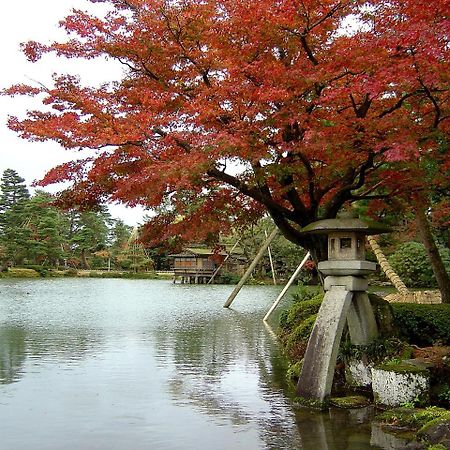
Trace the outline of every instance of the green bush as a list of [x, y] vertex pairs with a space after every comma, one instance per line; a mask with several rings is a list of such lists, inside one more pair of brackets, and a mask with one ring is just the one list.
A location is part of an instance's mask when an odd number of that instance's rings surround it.
[[239, 275], [231, 273], [226, 272], [222, 272], [218, 280], [220, 284], [237, 284], [240, 280], [241, 277]]
[[[434, 275], [427, 255], [423, 244], [416, 242], [409, 242], [401, 245], [388, 259], [393, 268], [404, 282], [407, 285], [411, 287], [435, 287], [436, 283]], [[440, 248], [439, 251], [447, 270], [450, 270], [450, 249]]]
[[313, 314], [301, 322], [289, 335], [287, 339], [285, 347], [288, 352], [289, 353], [293, 351], [296, 346], [303, 346], [306, 350], [306, 345], [310, 336], [315, 322], [318, 314]]
[[312, 315], [318, 313], [321, 304], [323, 299], [323, 294], [319, 294], [309, 300], [307, 300], [296, 303], [287, 311], [280, 318], [280, 327], [284, 329], [284, 330], [288, 330], [293, 328]]
[[315, 297], [321, 293], [319, 289], [320, 288], [301, 285], [299, 285], [291, 295], [292, 299], [296, 302], [309, 300]]
[[450, 345], [450, 304], [423, 304], [401, 303], [392, 303], [394, 319], [400, 333], [409, 342], [421, 346], [433, 345], [438, 343], [444, 345]]

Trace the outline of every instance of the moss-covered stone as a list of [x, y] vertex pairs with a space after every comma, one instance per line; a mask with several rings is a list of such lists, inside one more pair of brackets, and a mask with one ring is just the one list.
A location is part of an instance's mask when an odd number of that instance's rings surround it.
[[358, 396], [356, 395], [354, 396], [336, 397], [330, 398], [330, 405], [340, 408], [348, 409], [355, 408], [360, 408], [369, 406], [370, 402], [367, 398], [363, 396]]
[[421, 373], [425, 375], [429, 375], [429, 370], [425, 367], [413, 364], [407, 363], [403, 361], [398, 362], [396, 361], [390, 361], [392, 362], [387, 362], [383, 364], [378, 365], [374, 368], [381, 370], [393, 372], [398, 373], [411, 373], [416, 374]]
[[429, 421], [422, 426], [418, 432], [419, 437], [420, 436], [424, 436], [428, 434], [432, 428], [436, 427], [436, 425], [445, 424], [450, 427], [450, 411], [446, 410], [442, 410], [439, 408], [440, 411], [439, 416]]
[[329, 400], [328, 398], [323, 401], [315, 400], [307, 398], [301, 397], [295, 397], [294, 400], [294, 406], [311, 408], [320, 410], [324, 410], [328, 409], [329, 405]]
[[421, 432], [425, 432], [429, 426], [446, 420], [450, 420], [450, 411], [440, 408], [432, 406], [427, 408], [414, 408], [402, 407], [389, 409], [380, 414], [375, 417], [375, 421], [394, 429], [403, 428]]
[[379, 335], [382, 337], [389, 337], [396, 336], [398, 333], [395, 323], [393, 312], [391, 304], [379, 296], [373, 293], [368, 293], [369, 300], [373, 309], [375, 317], [377, 324]]

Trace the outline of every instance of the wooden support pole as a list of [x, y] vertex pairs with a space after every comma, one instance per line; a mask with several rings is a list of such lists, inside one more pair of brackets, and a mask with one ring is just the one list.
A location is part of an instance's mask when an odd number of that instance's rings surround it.
[[308, 252], [304, 258], [291, 277], [286, 285], [280, 293], [275, 301], [265, 316], [264, 315], [263, 321], [266, 322], [269, 318], [272, 313], [278, 305], [285, 294], [290, 287], [293, 283], [300, 272], [310, 257], [310, 253]]
[[229, 307], [245, 283], [252, 273], [254, 269], [263, 256], [268, 247], [278, 232], [278, 228], [274, 228], [274, 229], [264, 243], [258, 252], [254, 259], [241, 279], [229, 297], [224, 305], [225, 309]]
[[[271, 268], [272, 276], [274, 285], [277, 285], [276, 278], [272, 256], [270, 245], [269, 245], [267, 250], [268, 250], [269, 259]], [[267, 240], [268, 235], [266, 230], [264, 230], [265, 236]]]

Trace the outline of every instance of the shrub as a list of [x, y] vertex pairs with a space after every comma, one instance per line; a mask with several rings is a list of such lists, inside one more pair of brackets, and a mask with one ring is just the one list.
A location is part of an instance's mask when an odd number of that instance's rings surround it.
[[240, 280], [241, 277], [239, 275], [227, 272], [223, 272], [218, 278], [219, 278], [218, 281], [222, 284], [237, 284]]
[[291, 295], [292, 299], [296, 302], [302, 301], [309, 300], [315, 297], [320, 294], [320, 292], [319, 288], [315, 287], [308, 287], [303, 285], [299, 285], [296, 289]]
[[318, 313], [321, 304], [324, 296], [320, 294], [308, 300], [303, 301], [296, 303], [287, 311], [285, 311], [285, 314], [280, 317], [280, 325], [284, 330], [288, 330], [293, 328], [312, 315]]
[[423, 304], [401, 303], [392, 303], [394, 319], [401, 335], [411, 343], [421, 346], [427, 346], [437, 343], [445, 345], [450, 345], [450, 304]]
[[[393, 268], [404, 282], [411, 287], [435, 287], [436, 283], [430, 263], [423, 244], [416, 242], [409, 242], [401, 245], [388, 259]], [[442, 248], [439, 251], [447, 270], [450, 270], [450, 250]]]
[[[306, 346], [318, 314], [313, 314], [301, 322], [289, 335], [286, 341], [286, 345], [285, 346], [287, 351], [291, 356], [295, 351], [297, 358], [302, 353], [306, 350]], [[301, 348], [301, 352], [296, 351], [296, 347]]]

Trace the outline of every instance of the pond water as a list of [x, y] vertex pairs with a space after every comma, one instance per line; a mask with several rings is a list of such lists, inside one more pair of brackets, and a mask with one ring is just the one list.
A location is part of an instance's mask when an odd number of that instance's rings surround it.
[[315, 412], [294, 407], [285, 383], [285, 363], [272, 331], [263, 325], [262, 318], [281, 288], [273, 287], [246, 286], [233, 303], [233, 310], [222, 307], [233, 286], [174, 285], [168, 281], [97, 279], [0, 280], [0, 450], [189, 449], [339, 449], [392, 448], [370, 444], [371, 434], [367, 410]]

